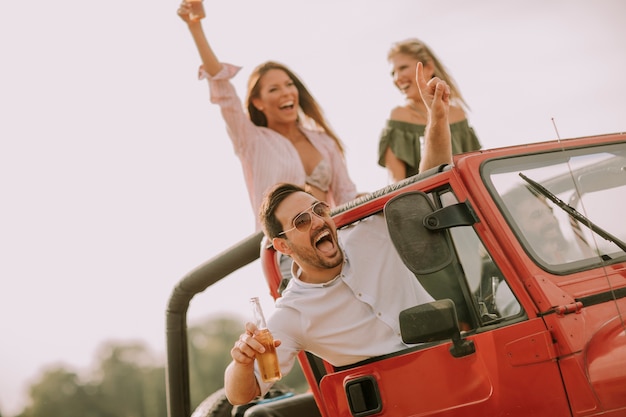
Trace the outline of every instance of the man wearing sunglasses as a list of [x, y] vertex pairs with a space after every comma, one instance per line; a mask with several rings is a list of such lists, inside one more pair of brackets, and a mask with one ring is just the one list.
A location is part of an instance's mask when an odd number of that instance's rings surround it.
[[[276, 304], [276, 310], [267, 323], [273, 334], [283, 375], [290, 371], [299, 351], [305, 350], [319, 356], [335, 366], [345, 366], [373, 357], [398, 351], [409, 347], [401, 341], [398, 318], [400, 311], [433, 300], [404, 265], [390, 240], [383, 215], [374, 215], [356, 224], [338, 231], [331, 217], [328, 205], [316, 199], [299, 186], [290, 184], [278, 184], [267, 193], [260, 210], [260, 219], [266, 236], [276, 250], [293, 258], [292, 278]], [[264, 347], [253, 337], [256, 329], [253, 323], [246, 323], [246, 330], [231, 349], [232, 362], [225, 371], [225, 391], [231, 404], [245, 404], [268, 391], [272, 384], [262, 382], [255, 366], [255, 357]], [[425, 83], [422, 66], [418, 64], [417, 79], [429, 108], [429, 124], [421, 167], [422, 171], [451, 161], [450, 133], [447, 118], [449, 104], [449, 88], [436, 77]], [[288, 399], [251, 407], [245, 416], [320, 416], [312, 395], [304, 394]]]

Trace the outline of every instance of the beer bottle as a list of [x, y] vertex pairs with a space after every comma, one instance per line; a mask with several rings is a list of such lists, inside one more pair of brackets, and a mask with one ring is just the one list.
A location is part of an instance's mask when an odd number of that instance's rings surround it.
[[254, 338], [264, 346], [265, 352], [256, 354], [257, 361], [263, 382], [273, 382], [278, 380], [282, 377], [274, 344], [274, 340], [272, 335], [267, 326], [265, 318], [258, 297], [252, 297], [250, 300], [253, 314], [254, 322], [257, 327]]

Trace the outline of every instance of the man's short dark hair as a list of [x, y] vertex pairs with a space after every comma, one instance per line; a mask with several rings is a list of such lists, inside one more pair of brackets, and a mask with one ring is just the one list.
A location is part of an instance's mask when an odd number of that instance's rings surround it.
[[265, 195], [259, 211], [259, 219], [265, 235], [268, 239], [272, 239], [278, 236], [283, 230], [283, 226], [276, 217], [275, 212], [280, 203], [291, 194], [298, 192], [307, 192], [301, 186], [288, 183], [279, 183], [268, 190]]

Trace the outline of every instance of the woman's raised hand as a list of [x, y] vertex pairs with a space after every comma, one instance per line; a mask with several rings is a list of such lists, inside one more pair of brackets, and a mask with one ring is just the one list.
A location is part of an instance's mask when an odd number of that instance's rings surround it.
[[189, 24], [190, 23], [198, 22], [205, 17], [205, 14], [202, 1], [198, 0], [183, 0], [177, 11], [177, 13], [182, 20]]

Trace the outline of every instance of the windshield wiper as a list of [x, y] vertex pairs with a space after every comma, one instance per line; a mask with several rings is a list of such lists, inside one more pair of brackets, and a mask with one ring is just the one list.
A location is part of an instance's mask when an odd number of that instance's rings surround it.
[[606, 240], [611, 242], [617, 246], [625, 252], [626, 252], [626, 243], [611, 234], [588, 219], [582, 214], [559, 198], [542, 185], [526, 176], [520, 172], [519, 176], [523, 179], [536, 191], [545, 197], [549, 199], [568, 214], [597, 234]]

